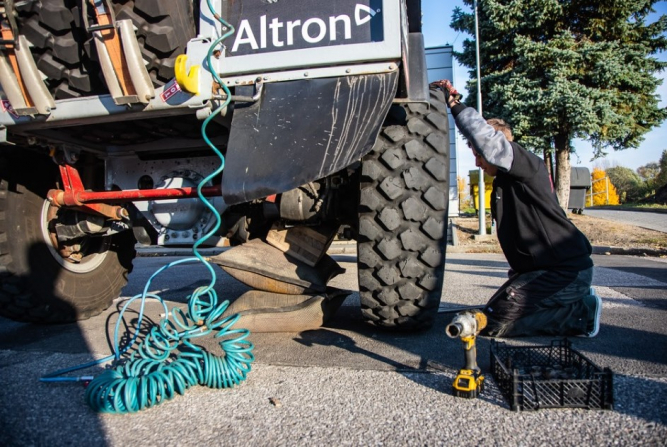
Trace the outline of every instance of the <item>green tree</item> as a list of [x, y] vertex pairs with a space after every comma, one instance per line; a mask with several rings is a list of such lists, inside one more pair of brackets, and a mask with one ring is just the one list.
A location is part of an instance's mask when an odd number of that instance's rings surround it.
[[[667, 118], [667, 109], [660, 109], [656, 90], [662, 81], [655, 76], [667, 66], [653, 56], [667, 47], [667, 40], [663, 34], [667, 29], [667, 15], [648, 25], [647, 18], [657, 0], [478, 0], [480, 32], [481, 85], [484, 115], [504, 118], [511, 124], [518, 142], [528, 149], [538, 153], [554, 152], [556, 161], [556, 189], [561, 205], [567, 209], [570, 180], [570, 153], [574, 151], [572, 142], [576, 137], [590, 141], [595, 149], [595, 158], [602, 156], [607, 148], [618, 150], [638, 147], [644, 134]], [[475, 58], [475, 40], [466, 39], [463, 44], [463, 51], [455, 54], [460, 63], [470, 68], [471, 79], [467, 86], [469, 91], [476, 91]], [[456, 8], [451, 23], [453, 29], [474, 35], [474, 14]], [[466, 103], [474, 106], [475, 95], [468, 95]], [[473, 0], [464, 0], [465, 4], [472, 7]]]
[[663, 150], [659, 163], [659, 172], [656, 178], [656, 185], [658, 188], [667, 185], [667, 150]]
[[621, 203], [634, 202], [642, 197], [643, 183], [639, 175], [630, 168], [617, 166], [618, 167], [606, 168], [606, 174], [616, 189]]
[[660, 165], [656, 162], [652, 162], [637, 168], [637, 174], [643, 179], [648, 182], [653, 182], [657, 177], [660, 171]]
[[642, 196], [647, 196], [655, 194], [656, 186], [656, 179], [659, 173], [660, 169], [658, 162], [652, 162], [645, 165], [641, 166], [636, 170], [637, 174], [641, 177], [643, 181], [642, 183], [644, 195]]

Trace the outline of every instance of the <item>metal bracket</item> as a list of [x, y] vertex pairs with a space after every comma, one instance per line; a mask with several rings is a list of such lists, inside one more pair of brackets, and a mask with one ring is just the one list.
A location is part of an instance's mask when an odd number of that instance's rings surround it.
[[[81, 7], [82, 17], [86, 31], [90, 33], [97, 31], [109, 29], [114, 29], [116, 26], [116, 22], [115, 13], [108, 0], [81, 0]], [[86, 7], [86, 3], [90, 4], [95, 10], [97, 14], [108, 14], [110, 18], [107, 23], [101, 23], [90, 25]]]
[[1, 19], [8, 21], [9, 27], [11, 31], [12, 38], [6, 40], [4, 36], [0, 36], [0, 45], [16, 45], [16, 41], [14, 37], [18, 35], [18, 27], [15, 18], [13, 14], [14, 6], [14, 2], [15, 1], [11, 0], [0, 2], [0, 15], [5, 16]]
[[120, 206], [109, 205], [104, 203], [85, 203], [78, 198], [79, 194], [85, 192], [85, 188], [78, 172], [75, 168], [69, 165], [59, 165], [64, 191], [51, 189], [47, 194], [47, 199], [53, 206], [73, 206], [85, 212], [102, 215], [113, 220], [126, 220], [130, 218], [127, 210]]
[[151, 79], [145, 66], [131, 20], [124, 20], [116, 21], [115, 14], [108, 0], [89, 0], [95, 12], [98, 24], [91, 27], [88, 23], [87, 13], [83, 11], [83, 17], [88, 31], [92, 33], [98, 54], [101, 68], [107, 85], [115, 104], [120, 105], [136, 103], [148, 104], [155, 94]]
[[[43, 81], [40, 73], [31, 54], [28, 41], [23, 35], [11, 38], [16, 41], [16, 45], [8, 45], [0, 51], [0, 83], [15, 113], [20, 116], [39, 114], [49, 114], [56, 105], [54, 100]], [[10, 35], [11, 30], [2, 27], [2, 36]]]
[[131, 20], [121, 20], [116, 22], [119, 29], [93, 32], [94, 39], [98, 54], [103, 74], [111, 95], [116, 105], [129, 104], [140, 102], [146, 104], [156, 95], [149, 75], [143, 60]]
[[[236, 102], [254, 103], [258, 101], [261, 97], [263, 91], [264, 85], [260, 78], [255, 84], [255, 92], [253, 96], [249, 96], [231, 95], [231, 101]], [[224, 95], [220, 97], [224, 99]]]
[[49, 114], [51, 109], [55, 107], [55, 103], [44, 83], [30, 51], [28, 42], [25, 37], [18, 34], [18, 27], [13, 13], [14, 9], [14, 0], [0, 2], [0, 46], [0, 84], [16, 115], [21, 116], [38, 114]]

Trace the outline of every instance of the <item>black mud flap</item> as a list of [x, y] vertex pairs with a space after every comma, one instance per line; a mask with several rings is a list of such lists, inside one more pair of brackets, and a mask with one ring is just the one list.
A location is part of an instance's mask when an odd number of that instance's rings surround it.
[[[398, 71], [388, 73], [271, 83], [265, 85], [260, 100], [250, 105], [235, 106], [222, 183], [223, 196], [228, 206], [286, 191], [327, 176], [352, 164], [371, 150], [397, 89]], [[237, 87], [236, 94], [252, 96], [252, 87]]]

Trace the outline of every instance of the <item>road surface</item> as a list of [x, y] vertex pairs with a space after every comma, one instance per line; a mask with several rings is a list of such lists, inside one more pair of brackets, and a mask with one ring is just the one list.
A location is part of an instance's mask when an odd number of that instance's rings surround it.
[[583, 214], [598, 218], [615, 221], [661, 232], [667, 233], [667, 213], [644, 211], [639, 211], [604, 209], [586, 208]]
[[[0, 445], [86, 446], [225, 445], [274, 446], [386, 445], [391, 446], [428, 445], [663, 445], [667, 436], [667, 297], [667, 264], [664, 259], [596, 255], [594, 284], [604, 301], [601, 332], [595, 339], [573, 339], [574, 347], [600, 366], [613, 369], [615, 410], [545, 409], [534, 412], [513, 413], [489, 374], [489, 338], [480, 338], [478, 360], [487, 378], [487, 391], [475, 400], [457, 399], [449, 393], [454, 376], [464, 360], [461, 342], [447, 338], [443, 331], [453, 314], [440, 313], [432, 330], [410, 335], [374, 331], [361, 321], [356, 293], [351, 294], [334, 318], [321, 330], [298, 333], [251, 334], [256, 360], [246, 381], [234, 389], [216, 390], [196, 386], [162, 404], [132, 415], [95, 414], [83, 400], [84, 390], [79, 384], [44, 384], [37, 381], [42, 374], [109, 354], [107, 328], [112, 328], [121, 300], [140, 292], [149, 276], [171, 258], [140, 257], [123, 295], [108, 312], [79, 324], [55, 326], [34, 326], [0, 319]], [[506, 278], [507, 265], [501, 254], [449, 254], [442, 300], [444, 308], [465, 304], [482, 304]], [[182, 266], [155, 281], [151, 289], [176, 306], [182, 306], [188, 294], [207, 281], [202, 266]], [[357, 290], [355, 256], [337, 256], [347, 273], [332, 280], [332, 286]], [[221, 272], [215, 287], [221, 296], [233, 299], [248, 289]], [[549, 344], [551, 338], [533, 337], [509, 341], [515, 345]], [[148, 316], [159, 320], [157, 306], [149, 305]], [[210, 350], [217, 347], [212, 341], [201, 340]]]

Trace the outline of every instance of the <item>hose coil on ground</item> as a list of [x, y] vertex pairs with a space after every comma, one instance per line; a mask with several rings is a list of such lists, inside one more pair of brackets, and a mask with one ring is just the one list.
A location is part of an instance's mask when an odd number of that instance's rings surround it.
[[[231, 328], [238, 318], [238, 314], [219, 319], [230, 303], [226, 300], [220, 305], [214, 307], [205, 321], [194, 322], [190, 315], [185, 314], [179, 309], [172, 310], [173, 320], [166, 318], [152, 328], [146, 338], [128, 360], [96, 377], [86, 388], [85, 401], [97, 412], [116, 413], [137, 412], [170, 399], [177, 393], [181, 395], [194, 384], [216, 389], [232, 387], [242, 382], [251, 369], [253, 344], [246, 340], [249, 330]], [[215, 331], [224, 356], [215, 355], [192, 343], [191, 339], [208, 335]]]
[[[220, 214], [202, 194], [202, 187], [222, 172], [225, 164], [224, 157], [207, 136], [206, 127], [230, 103], [231, 93], [214, 70], [210, 72], [224, 91], [226, 99], [202, 124], [202, 137], [221, 161], [219, 168], [202, 180], [197, 187], [199, 197], [216, 217], [216, 223], [212, 229], [195, 243], [193, 249], [194, 257], [176, 261], [165, 265], [151, 276], [144, 287], [143, 293], [128, 300], [120, 312], [114, 333], [114, 354], [105, 358], [45, 375], [40, 381], [48, 382], [85, 381], [92, 379], [86, 390], [85, 401], [97, 412], [118, 413], [136, 412], [158, 404], [186, 391], [190, 387], [197, 384], [213, 388], [229, 388], [241, 383], [250, 371], [254, 356], [252, 352], [253, 344], [246, 340], [250, 332], [245, 329], [231, 329], [239, 318], [238, 314], [222, 317], [229, 305], [229, 301], [220, 302], [214, 289], [216, 274], [209, 262], [202, 257], [198, 250], [199, 246], [218, 231], [221, 221]], [[148, 292], [151, 282], [155, 276], [167, 269], [186, 262], [200, 262], [209, 270], [211, 280], [208, 285], [196, 289], [188, 299], [187, 313], [177, 308], [169, 312], [164, 301], [158, 296]], [[135, 343], [139, 335], [147, 299], [156, 299], [161, 303], [166, 315], [158, 324], [154, 325], [136, 350], [126, 359], [121, 358]], [[123, 349], [119, 349], [119, 326], [129, 305], [139, 298], [141, 304], [135, 332]], [[213, 67], [212, 60], [215, 49], [235, 31], [233, 26], [222, 19], [215, 11], [211, 1], [207, 0], [209, 8], [226, 32], [212, 43], [207, 56], [208, 68]], [[116, 366], [94, 378], [82, 377], [59, 377], [63, 374], [101, 364], [113, 359]], [[224, 355], [218, 356], [193, 343], [193, 339], [213, 334], [218, 341]]]

